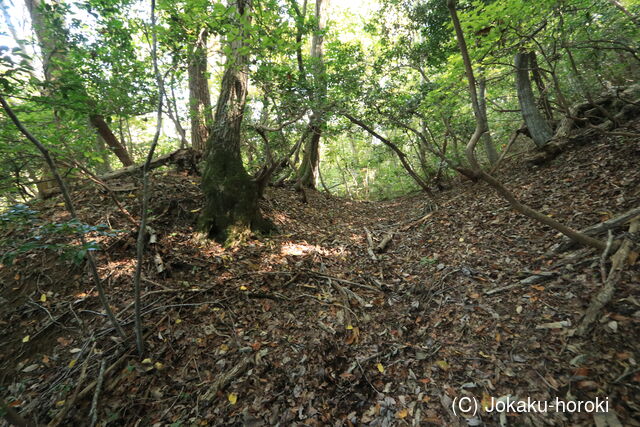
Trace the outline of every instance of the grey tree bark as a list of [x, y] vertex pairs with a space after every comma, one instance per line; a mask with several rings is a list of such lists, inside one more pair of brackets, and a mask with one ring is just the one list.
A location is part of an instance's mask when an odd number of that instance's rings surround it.
[[200, 153], [204, 152], [206, 143], [209, 136], [211, 127], [213, 120], [207, 74], [207, 30], [203, 28], [193, 48], [192, 54], [189, 60], [188, 67], [189, 95], [189, 104], [191, 128], [191, 140], [192, 148]]
[[532, 89], [529, 74], [531, 54], [522, 52], [515, 55], [514, 63], [516, 70], [516, 88], [522, 115], [532, 138], [537, 147], [542, 147], [550, 140], [553, 135], [550, 125], [544, 118], [538, 109], [536, 103]]

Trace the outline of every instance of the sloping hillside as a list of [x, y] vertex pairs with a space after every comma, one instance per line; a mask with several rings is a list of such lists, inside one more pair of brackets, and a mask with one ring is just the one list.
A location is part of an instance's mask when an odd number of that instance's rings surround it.
[[[51, 250], [39, 249], [18, 255], [14, 264], [1, 266], [0, 349], [3, 396], [18, 411], [43, 424], [67, 408], [65, 425], [79, 425], [89, 418], [97, 380], [103, 379], [95, 408], [108, 425], [481, 425], [593, 425], [593, 413], [508, 414], [454, 415], [452, 401], [471, 396], [484, 404], [505, 396], [544, 401], [609, 399], [609, 413], [597, 421], [634, 426], [640, 414], [640, 377], [637, 366], [640, 329], [640, 268], [637, 262], [625, 272], [594, 331], [586, 339], [572, 336], [592, 296], [602, 287], [600, 254], [588, 248], [549, 255], [560, 236], [516, 213], [485, 184], [461, 183], [431, 201], [420, 195], [386, 202], [357, 202], [310, 191], [304, 204], [292, 189], [268, 189], [263, 212], [278, 226], [278, 234], [258, 238], [230, 249], [194, 237], [193, 227], [201, 202], [197, 178], [166, 171], [154, 174], [151, 222], [157, 241], [149, 242], [144, 271], [143, 311], [149, 349], [143, 361], [135, 355], [133, 342], [120, 343], [103, 314], [86, 269], [64, 260]], [[498, 175], [524, 202], [579, 229], [640, 205], [640, 139], [609, 135], [567, 151], [549, 164], [533, 168], [520, 156], [507, 160]], [[73, 193], [82, 221], [94, 225], [103, 224], [120, 231], [112, 235], [91, 234], [103, 249], [96, 253], [113, 308], [129, 334], [133, 330], [132, 274], [135, 267], [135, 229], [107, 192], [88, 186]], [[127, 210], [137, 216], [139, 181], [129, 178], [110, 184]], [[58, 223], [67, 220], [57, 198], [31, 205], [36, 219]], [[28, 227], [5, 231], [4, 237], [26, 240]], [[50, 245], [67, 242], [64, 232], [45, 236]], [[391, 232], [393, 237], [382, 250], [375, 249]], [[627, 126], [640, 132], [640, 121]]]

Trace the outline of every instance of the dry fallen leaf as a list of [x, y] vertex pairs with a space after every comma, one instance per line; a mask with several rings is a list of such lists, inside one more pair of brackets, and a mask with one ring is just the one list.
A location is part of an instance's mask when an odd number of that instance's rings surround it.
[[396, 418], [401, 419], [403, 419], [407, 417], [408, 415], [408, 411], [406, 408], [401, 410], [397, 412], [396, 413]]

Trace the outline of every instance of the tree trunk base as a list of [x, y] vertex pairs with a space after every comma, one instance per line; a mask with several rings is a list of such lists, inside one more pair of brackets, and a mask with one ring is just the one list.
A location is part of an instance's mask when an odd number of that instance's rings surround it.
[[274, 230], [274, 225], [268, 220], [262, 217], [258, 203], [260, 194], [258, 185], [244, 170], [241, 160], [219, 151], [208, 154], [210, 158], [204, 171], [202, 182], [202, 187], [205, 197], [205, 203], [199, 220], [198, 229], [208, 237], [226, 245], [232, 245], [245, 240], [254, 232], [268, 232]]

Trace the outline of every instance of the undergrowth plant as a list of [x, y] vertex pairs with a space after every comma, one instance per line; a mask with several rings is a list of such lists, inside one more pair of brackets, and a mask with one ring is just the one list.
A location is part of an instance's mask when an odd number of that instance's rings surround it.
[[74, 239], [80, 234], [88, 236], [116, 236], [120, 231], [112, 229], [105, 224], [91, 225], [75, 219], [62, 222], [50, 222], [40, 219], [37, 211], [24, 204], [16, 204], [0, 215], [0, 263], [11, 265], [18, 256], [40, 250], [47, 250], [60, 255], [61, 259], [71, 262], [76, 265], [82, 264], [88, 251], [100, 250], [100, 245], [96, 242], [88, 239], [85, 244], [69, 243], [70, 239]]

